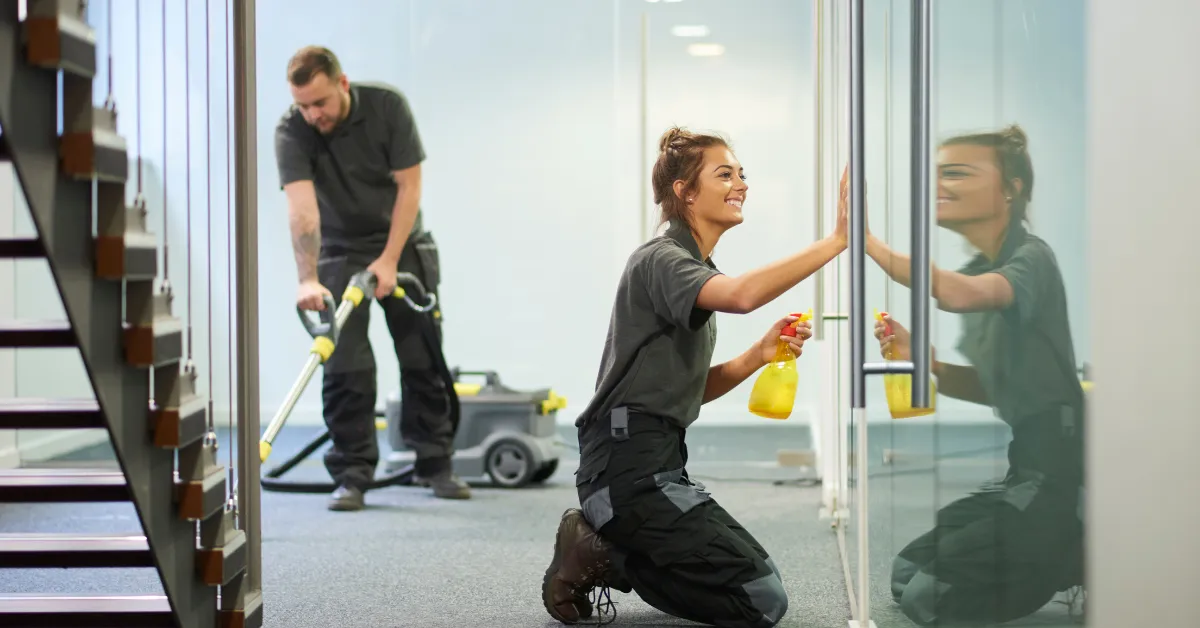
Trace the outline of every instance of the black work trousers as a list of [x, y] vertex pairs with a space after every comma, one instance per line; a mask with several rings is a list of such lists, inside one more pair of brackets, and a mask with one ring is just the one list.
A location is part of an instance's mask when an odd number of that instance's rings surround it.
[[[907, 545], [892, 562], [892, 595], [907, 617], [921, 626], [990, 625], [1027, 617], [1049, 602], [1058, 592], [1083, 584], [1084, 528], [1082, 517], [1082, 441], [1078, 433], [1064, 438], [1057, 426], [1057, 416], [1046, 416], [1015, 429], [1010, 449], [1011, 468], [1003, 481], [989, 484], [939, 510], [934, 528]], [[1052, 473], [1034, 469], [1035, 465]]]
[[[449, 395], [455, 394], [443, 371], [445, 363], [441, 345], [440, 306], [424, 314], [414, 310], [402, 299], [389, 297], [379, 300], [400, 366], [401, 412], [400, 429], [405, 446], [415, 453], [417, 476], [429, 476], [450, 470], [455, 431]], [[380, 455], [375, 420], [377, 400], [377, 376], [375, 359], [368, 333], [373, 295], [369, 295], [348, 318], [341, 331], [334, 351], [324, 366], [323, 387], [324, 419], [333, 443], [325, 456], [325, 466], [336, 483], [366, 490], [373, 478]], [[365, 270], [375, 258], [340, 249], [323, 250], [318, 269], [319, 280], [339, 300], [351, 277]], [[437, 251], [429, 234], [413, 234], [399, 259], [398, 272], [413, 273], [431, 293], [437, 290], [439, 278]], [[410, 298], [422, 305], [424, 297], [409, 290]]]
[[778, 569], [763, 547], [686, 472], [685, 431], [666, 418], [627, 413], [619, 407], [611, 416], [595, 420], [579, 429], [581, 461], [576, 479], [583, 515], [602, 537], [613, 545], [613, 570], [616, 575], [605, 584], [625, 592], [635, 591], [647, 604], [676, 617], [726, 628], [768, 628], [777, 624], [787, 611], [788, 601]]

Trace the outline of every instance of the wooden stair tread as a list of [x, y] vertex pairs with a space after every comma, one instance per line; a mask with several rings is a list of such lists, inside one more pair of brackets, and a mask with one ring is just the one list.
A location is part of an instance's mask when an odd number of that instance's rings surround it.
[[60, 331], [72, 329], [69, 322], [61, 320], [5, 320], [0, 322], [0, 330], [25, 331], [29, 331], [45, 329]]
[[29, 259], [44, 258], [46, 254], [43, 246], [40, 240], [36, 238], [4, 238], [0, 240], [0, 258], [9, 259]]
[[25, 606], [35, 613], [44, 609], [56, 609], [73, 612], [117, 611], [136, 612], [170, 612], [170, 607], [167, 597], [162, 595], [136, 595], [84, 596], [53, 594], [39, 595], [0, 593], [0, 606], [10, 609]]
[[0, 412], [94, 412], [99, 411], [99, 404], [95, 399], [81, 398], [69, 398], [12, 397], [0, 399]]
[[50, 348], [59, 348], [76, 347], [76, 340], [74, 332], [69, 322], [60, 320], [50, 321], [15, 320], [0, 321], [0, 347], [7, 348], [31, 348], [35, 347]]
[[30, 534], [0, 534], [0, 567], [15, 568], [58, 568], [153, 567], [155, 563], [145, 536], [127, 535]]
[[0, 553], [22, 553], [46, 551], [81, 552], [95, 552], [110, 551], [114, 552], [149, 551], [148, 541], [144, 535], [124, 535], [120, 534], [94, 535], [40, 533], [0, 533]]
[[124, 475], [119, 471], [105, 471], [89, 469], [40, 469], [12, 469], [0, 470], [0, 502], [49, 503], [82, 503], [128, 501], [131, 497]]
[[119, 485], [123, 486], [125, 482], [123, 474], [119, 471], [92, 469], [62, 468], [41, 468], [33, 469], [17, 468], [15, 469], [0, 469], [0, 483], [28, 485], [43, 482], [52, 484], [57, 483], [73, 483], [88, 484], [100, 486]]
[[0, 400], [0, 429], [56, 429], [101, 428], [106, 427], [106, 421], [97, 401], [93, 399], [8, 398]]
[[172, 611], [168, 599], [161, 595], [125, 596], [76, 596], [52, 594], [46, 595], [12, 594], [0, 593], [0, 617], [18, 614], [32, 616], [53, 616], [95, 614], [164, 614], [170, 619]]

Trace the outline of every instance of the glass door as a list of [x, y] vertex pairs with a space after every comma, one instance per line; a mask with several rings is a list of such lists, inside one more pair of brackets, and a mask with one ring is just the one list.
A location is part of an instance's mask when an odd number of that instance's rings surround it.
[[[875, 625], [887, 598], [880, 595], [879, 574], [888, 574], [897, 513], [912, 507], [895, 499], [897, 482], [903, 484], [906, 498], [927, 505], [914, 511], [921, 516], [933, 502], [932, 478], [914, 471], [929, 463], [928, 442], [934, 420], [935, 382], [930, 373], [928, 341], [932, 330], [930, 311], [930, 213], [933, 207], [932, 164], [928, 146], [898, 139], [929, 137], [928, 64], [912, 63], [929, 57], [898, 53], [928, 39], [928, 19], [916, 23], [927, 30], [913, 38], [896, 36], [901, 22], [911, 31], [910, 16], [928, 8], [917, 2], [918, 11], [899, 10], [892, 0], [856, 0], [847, 4], [837, 28], [845, 34], [843, 85], [846, 138], [843, 156], [838, 165], [847, 171], [846, 203], [850, 209], [851, 242], [845, 265], [849, 268], [842, 282], [848, 321], [842, 369], [849, 393], [846, 405], [851, 524], [845, 527], [845, 555], [852, 592], [852, 627]], [[888, 330], [876, 338], [877, 323]], [[893, 336], [904, 341], [880, 342]]]
[[[868, 374], [886, 369], [867, 366], [861, 399], [851, 399], [852, 435], [868, 437], [851, 451], [867, 452], [865, 461], [852, 460], [857, 515], [856, 619], [889, 628], [929, 625], [1069, 626], [1086, 622], [1082, 574], [1083, 528], [1082, 405], [1090, 385], [1083, 376], [1088, 359], [1084, 179], [1085, 9], [1083, 0], [1037, 0], [934, 3], [923, 0], [857, 0], [862, 16], [862, 114], [864, 250], [847, 261], [863, 260], [863, 277], [847, 282], [852, 313], [861, 313], [865, 362], [888, 361], [873, 333], [875, 310], [886, 311], [911, 334], [909, 355], [894, 356], [901, 365], [928, 342], [931, 412], [898, 413], [897, 398], [915, 392], [909, 375]], [[932, 267], [911, 263], [923, 244], [913, 237], [914, 220], [928, 220], [925, 248]], [[926, 305], [927, 340], [917, 338], [919, 307]], [[921, 267], [933, 269], [924, 288], [911, 279]], [[916, 194], [913, 182], [928, 184], [926, 197]], [[915, 168], [927, 163], [928, 177]]]

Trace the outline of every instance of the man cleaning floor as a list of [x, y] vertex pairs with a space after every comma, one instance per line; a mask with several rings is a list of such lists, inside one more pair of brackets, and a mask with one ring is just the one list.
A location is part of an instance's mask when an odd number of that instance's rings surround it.
[[[418, 331], [422, 314], [391, 297], [400, 271], [414, 274], [430, 292], [437, 292], [439, 278], [438, 250], [431, 234], [423, 229], [419, 204], [423, 148], [408, 101], [398, 90], [382, 84], [350, 82], [333, 52], [323, 47], [304, 47], [291, 58], [286, 73], [294, 102], [276, 127], [276, 153], [280, 182], [288, 201], [290, 228], [299, 276], [297, 303], [301, 309], [323, 311], [325, 296], [340, 295], [353, 275], [367, 269], [377, 277], [376, 298], [380, 300], [401, 370], [401, 432], [405, 445], [416, 454], [415, 482], [431, 487], [438, 498], [469, 499], [469, 487], [453, 473], [451, 462], [456, 427], [451, 414], [450, 396], [456, 393], [436, 366], [445, 362], [441, 354], [440, 311], [435, 310], [437, 347], [429, 348]], [[330, 510], [360, 510], [380, 456], [374, 420], [377, 397], [376, 365], [368, 336], [370, 306], [356, 308], [342, 329], [336, 349], [324, 366], [323, 393], [324, 418], [333, 442], [324, 463], [337, 485], [329, 503]]]

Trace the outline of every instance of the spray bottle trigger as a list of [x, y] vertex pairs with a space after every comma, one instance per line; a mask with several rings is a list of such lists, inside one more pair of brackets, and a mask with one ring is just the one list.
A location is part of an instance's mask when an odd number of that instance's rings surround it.
[[[875, 310], [874, 316], [876, 321], [883, 322], [887, 312], [882, 312], [882, 313], [877, 310]], [[892, 328], [890, 324], [885, 324], [885, 333], [889, 335], [892, 334]]]

